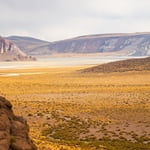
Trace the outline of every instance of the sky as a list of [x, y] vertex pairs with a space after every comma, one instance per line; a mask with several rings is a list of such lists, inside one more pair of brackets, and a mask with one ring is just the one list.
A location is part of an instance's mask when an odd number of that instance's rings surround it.
[[143, 32], [150, 32], [150, 0], [0, 0], [0, 36], [9, 36], [13, 35], [24, 36], [28, 36], [37, 38], [49, 41], [54, 41], [61, 40], [83, 35], [95, 34], [112, 33], [120, 33]]

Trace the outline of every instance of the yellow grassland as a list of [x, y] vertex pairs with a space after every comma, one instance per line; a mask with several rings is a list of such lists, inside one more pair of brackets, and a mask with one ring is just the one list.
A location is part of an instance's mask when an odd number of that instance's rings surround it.
[[[51, 128], [57, 132], [60, 124], [68, 125], [70, 120], [74, 120], [74, 124], [80, 125], [78, 119], [82, 123], [84, 130], [88, 129], [87, 133], [82, 132], [79, 136], [74, 138], [75, 140], [92, 138], [97, 139], [103, 138], [104, 136], [111, 139], [124, 138], [130, 141], [135, 142], [136, 139], [140, 140], [143, 136], [147, 138], [150, 137], [150, 120], [149, 116], [150, 112], [150, 71], [114, 73], [89, 73], [83, 74], [77, 71], [84, 68], [83, 66], [79, 67], [46, 68], [32, 69], [26, 69], [4, 70], [0, 71], [0, 95], [3, 95], [13, 103], [15, 114], [24, 116], [28, 121], [30, 128], [30, 135], [40, 150], [69, 150], [92, 149], [97, 149], [93, 146], [82, 146], [79, 144], [72, 143], [71, 135], [75, 132], [71, 130], [72, 134], [60, 132], [56, 135], [50, 136], [45, 136], [41, 133], [46, 129]], [[20, 76], [1, 76], [1, 75], [10, 74], [15, 73], [20, 74]], [[71, 140], [67, 138], [64, 140], [60, 140], [59, 135], [63, 137], [70, 136]], [[104, 149], [103, 145], [99, 145], [98, 149]], [[107, 150], [107, 145], [104, 146]], [[60, 126], [63, 130], [64, 127]]]

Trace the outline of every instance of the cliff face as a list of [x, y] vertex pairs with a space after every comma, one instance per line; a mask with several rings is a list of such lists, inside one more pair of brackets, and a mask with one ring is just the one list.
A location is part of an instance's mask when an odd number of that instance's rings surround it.
[[23, 52], [21, 51], [19, 47], [17, 47], [17, 45], [10, 41], [4, 38], [0, 37], [0, 60], [5, 61], [11, 61], [15, 60], [13, 61], [24, 60], [34, 60], [36, 59], [30, 56], [28, 56]]
[[29, 126], [28, 126], [26, 121], [21, 117], [15, 116], [12, 110], [12, 106], [9, 101], [7, 101], [4, 97], [0, 97], [0, 150], [37, 150], [36, 146], [34, 145], [32, 141], [29, 137], [28, 132], [29, 134]]
[[54, 51], [56, 51], [58, 53], [62, 52], [81, 53], [118, 53], [122, 54], [126, 56], [128, 55], [141, 56], [146, 56], [150, 55], [150, 34], [146, 33], [136, 34], [113, 34], [97, 35], [85, 36], [74, 38], [69, 40], [54, 42], [56, 43], [49, 44], [49, 50], [53, 52]]

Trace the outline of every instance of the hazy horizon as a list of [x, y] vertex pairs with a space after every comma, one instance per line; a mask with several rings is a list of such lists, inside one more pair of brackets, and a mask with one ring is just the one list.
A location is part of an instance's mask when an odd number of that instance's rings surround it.
[[144, 0], [92, 0], [94, 1], [88, 0], [33, 0], [1, 0], [0, 8], [3, 13], [0, 14], [0, 22], [1, 28], [0, 35], [5, 37], [13, 35], [34, 37], [40, 39], [50, 41], [56, 41], [70, 38], [78, 36], [96, 34], [119, 33], [126, 33], [145, 32], [149, 32], [150, 21], [149, 19], [150, 15], [150, 11], [149, 7], [150, 5], [150, 1]]

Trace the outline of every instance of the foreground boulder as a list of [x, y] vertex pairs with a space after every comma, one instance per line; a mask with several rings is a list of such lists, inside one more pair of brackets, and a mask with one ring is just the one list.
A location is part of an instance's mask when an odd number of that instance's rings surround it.
[[26, 120], [21, 117], [15, 116], [12, 110], [12, 106], [10, 102], [3, 97], [0, 96], [0, 150], [37, 150], [37, 149], [33, 142], [29, 137], [29, 127], [27, 124]]

